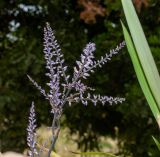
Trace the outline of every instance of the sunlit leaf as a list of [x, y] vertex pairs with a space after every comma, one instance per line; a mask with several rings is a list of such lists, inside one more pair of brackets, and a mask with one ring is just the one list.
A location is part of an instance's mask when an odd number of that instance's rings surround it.
[[122, 0], [123, 7], [127, 22], [131, 34], [131, 38], [127, 30], [123, 24], [122, 25], [125, 38], [128, 50], [134, 66], [135, 71], [144, 94], [153, 113], [160, 127], [160, 95], [159, 97], [160, 91], [160, 79], [159, 74], [157, 69], [152, 55], [148, 44], [143, 31], [140, 23], [135, 10], [134, 8], [131, 0]]

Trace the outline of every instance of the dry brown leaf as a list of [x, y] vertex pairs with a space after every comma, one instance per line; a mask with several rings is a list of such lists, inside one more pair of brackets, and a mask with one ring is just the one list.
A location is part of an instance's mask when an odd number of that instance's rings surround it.
[[106, 9], [104, 8], [100, 5], [98, 0], [78, 0], [78, 4], [84, 7], [84, 10], [80, 13], [80, 17], [83, 21], [84, 20], [85, 23], [87, 23], [91, 24], [96, 23], [96, 17], [97, 15], [101, 16], [105, 16], [106, 12]]
[[149, 5], [149, 1], [147, 0], [133, 0], [134, 3], [136, 7], [138, 12], [140, 12], [142, 8], [143, 5], [146, 9]]

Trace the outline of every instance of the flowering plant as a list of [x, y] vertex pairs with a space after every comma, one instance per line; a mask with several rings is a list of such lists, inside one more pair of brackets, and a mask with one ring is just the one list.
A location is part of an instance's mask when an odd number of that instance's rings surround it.
[[[116, 103], [121, 103], [126, 99], [118, 97], [106, 96], [93, 94], [94, 90], [96, 90], [91, 87], [89, 87], [83, 83], [83, 79], [87, 79], [94, 70], [98, 67], [102, 67], [102, 65], [111, 60], [112, 56], [118, 53], [125, 45], [124, 41], [119, 44], [115, 49], [110, 50], [109, 54], [106, 54], [99, 59], [101, 60], [95, 60], [94, 53], [96, 49], [94, 43], [88, 43], [85, 48], [84, 48], [79, 61], [76, 61], [76, 66], [74, 67], [73, 76], [68, 75], [67, 72], [68, 67], [65, 65], [63, 53], [61, 51], [60, 47], [55, 38], [53, 31], [48, 22], [44, 30], [44, 55], [46, 62], [46, 69], [49, 69], [45, 76], [48, 76], [50, 80], [47, 84], [50, 89], [48, 93], [35, 81], [28, 75], [29, 80], [33, 83], [36, 87], [49, 102], [51, 106], [51, 111], [53, 114], [53, 119], [51, 129], [52, 127], [52, 134], [51, 145], [48, 151], [48, 157], [50, 157], [51, 152], [53, 149], [56, 141], [59, 134], [60, 128], [60, 118], [62, 114], [64, 105], [68, 103], [69, 105], [80, 102], [86, 106], [90, 100], [95, 106], [99, 101], [104, 105], [107, 101], [110, 105]], [[27, 130], [28, 132], [28, 139], [27, 137], [28, 144], [29, 148], [30, 146], [30, 151], [29, 155], [32, 157], [37, 156], [38, 152], [35, 147], [36, 143], [34, 133], [35, 135], [35, 116], [33, 104], [30, 110], [29, 125]]]

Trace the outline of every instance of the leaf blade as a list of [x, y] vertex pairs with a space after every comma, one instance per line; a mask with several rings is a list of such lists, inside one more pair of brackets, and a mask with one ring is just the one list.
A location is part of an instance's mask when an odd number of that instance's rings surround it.
[[134, 45], [128, 32], [126, 28], [122, 22], [122, 26], [125, 39], [128, 51], [130, 55], [135, 71], [139, 82], [143, 92], [152, 111], [152, 112], [156, 119], [159, 125], [159, 120], [160, 114], [158, 106], [156, 101], [155, 100], [150, 87], [149, 88], [149, 84], [145, 75], [145, 73], [142, 65], [136, 51], [134, 47]]
[[[153, 98], [155, 103], [153, 103], [149, 102], [147, 96], [146, 98], [159, 125], [160, 127], [160, 95], [159, 97], [160, 91], [160, 77], [155, 63], [148, 44], [144, 33], [142, 28], [135, 10], [131, 0], [121, 0], [126, 18], [129, 28], [133, 41], [137, 55], [137, 57], [139, 60], [141, 65], [144, 72], [144, 76], [146, 77], [146, 80], [150, 89], [150, 93], [152, 94], [152, 100]], [[154, 114], [154, 110], [151, 108], [156, 108], [157, 112], [155, 113]], [[144, 89], [143, 92], [145, 92]]]

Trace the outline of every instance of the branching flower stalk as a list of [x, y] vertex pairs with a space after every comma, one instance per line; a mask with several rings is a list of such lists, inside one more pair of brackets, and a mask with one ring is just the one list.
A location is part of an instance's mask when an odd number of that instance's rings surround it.
[[99, 59], [101, 60], [95, 60], [94, 53], [96, 49], [94, 43], [88, 43], [85, 48], [84, 48], [79, 61], [76, 61], [76, 65], [74, 68], [73, 76], [68, 75], [67, 72], [68, 67], [65, 64], [64, 57], [60, 47], [55, 38], [53, 31], [48, 23], [44, 29], [44, 57], [46, 61], [46, 69], [49, 69], [45, 76], [48, 76], [50, 80], [47, 84], [50, 89], [48, 93], [35, 81], [29, 76], [28, 77], [29, 79], [49, 102], [51, 106], [51, 112], [53, 113], [52, 132], [52, 140], [50, 148], [49, 147], [48, 157], [50, 157], [51, 152], [54, 148], [55, 143], [58, 137], [59, 132], [60, 128], [60, 118], [62, 114], [64, 105], [68, 103], [69, 105], [80, 102], [85, 105], [87, 105], [89, 101], [95, 105], [99, 102], [104, 105], [107, 101], [110, 105], [114, 104], [121, 103], [125, 100], [124, 98], [108, 96], [104, 96], [93, 94], [95, 89], [89, 87], [83, 83], [83, 79], [87, 79], [94, 70], [98, 67], [102, 67], [102, 65], [108, 62], [114, 55], [118, 54], [121, 49], [125, 46], [125, 41], [121, 42], [115, 49], [110, 50], [109, 54], [106, 54]]

